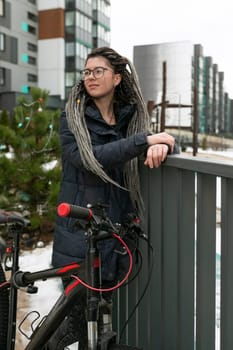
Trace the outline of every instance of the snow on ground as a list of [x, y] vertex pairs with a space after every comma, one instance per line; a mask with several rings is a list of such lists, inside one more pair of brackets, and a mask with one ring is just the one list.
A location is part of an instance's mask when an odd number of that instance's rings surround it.
[[[62, 291], [60, 281], [57, 277], [54, 279], [50, 279], [45, 281], [39, 281], [34, 284], [38, 287], [38, 293], [29, 295], [34, 308], [41, 308], [41, 303], [43, 303], [43, 313], [47, 313], [51, 304], [59, 294]], [[43, 248], [37, 248], [31, 251], [24, 251], [20, 256], [19, 267], [20, 265], [20, 270], [32, 272], [49, 268], [51, 267], [50, 261], [51, 261], [52, 244], [51, 244]]]
[[[29, 311], [37, 310], [40, 314], [40, 320], [48, 313], [52, 306], [55, 302], [60, 294], [62, 290], [60, 279], [56, 278], [43, 281], [39, 281], [34, 284], [38, 287], [38, 292], [35, 294], [29, 294], [24, 290], [19, 290], [19, 307], [17, 315], [17, 324], [19, 324]], [[51, 259], [52, 244], [42, 248], [37, 248], [33, 250], [29, 251], [24, 251], [20, 253], [20, 258], [19, 262], [20, 270], [25, 271], [34, 272], [34, 271], [46, 269], [51, 267], [50, 263]], [[17, 332], [17, 350], [25, 349], [24, 348], [28, 341], [27, 341], [26, 337]], [[30, 322], [32, 322], [34, 316], [33, 315], [28, 318], [28, 323], [26, 320], [23, 326], [23, 329], [27, 335], [30, 335]]]
[[[219, 159], [225, 160], [228, 159], [231, 163], [233, 160], [233, 149], [230, 149], [230, 148], [223, 151], [210, 149], [202, 150], [200, 147], [197, 154], [196, 155], [198, 158], [199, 156], [202, 157], [214, 159], [214, 158]], [[190, 147], [188, 147], [185, 152], [182, 152], [182, 154], [186, 156], [189, 155], [193, 157], [193, 149]]]

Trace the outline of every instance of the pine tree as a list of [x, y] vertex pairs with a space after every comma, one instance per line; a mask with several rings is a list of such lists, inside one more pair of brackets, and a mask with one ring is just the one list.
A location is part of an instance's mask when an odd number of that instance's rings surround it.
[[36, 228], [45, 220], [54, 220], [56, 209], [56, 204], [61, 172], [60, 167], [60, 144], [58, 132], [59, 125], [60, 110], [55, 111], [46, 109], [49, 92], [38, 88], [32, 88], [30, 101], [23, 94], [19, 99], [11, 120], [6, 112], [2, 112], [0, 122], [0, 208], [10, 210], [29, 211], [32, 227]]

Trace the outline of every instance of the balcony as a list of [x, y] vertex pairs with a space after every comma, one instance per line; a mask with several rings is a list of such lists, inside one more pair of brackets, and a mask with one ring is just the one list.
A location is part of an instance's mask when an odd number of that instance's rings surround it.
[[152, 260], [152, 254], [146, 243], [142, 242], [140, 248], [143, 258], [142, 270], [137, 278], [130, 284], [121, 290], [117, 296], [117, 316], [115, 321], [120, 331], [139, 299], [149, 278], [150, 282], [149, 288], [122, 335], [122, 342], [141, 347], [146, 350], [233, 350], [233, 344], [233, 210], [233, 160], [213, 160], [200, 157], [185, 157], [181, 155], [175, 155], [168, 158], [163, 166], [157, 169], [150, 170], [141, 166], [142, 186], [146, 209], [145, 224], [149, 238], [154, 250], [154, 267], [151, 277], [149, 273]]

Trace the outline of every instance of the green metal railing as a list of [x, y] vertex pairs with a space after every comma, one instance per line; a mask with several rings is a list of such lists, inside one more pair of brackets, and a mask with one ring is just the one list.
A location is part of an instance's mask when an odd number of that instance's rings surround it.
[[[145, 350], [233, 350], [233, 333], [232, 329], [233, 319], [233, 161], [220, 161], [195, 157], [185, 157], [181, 155], [175, 155], [168, 158], [163, 166], [157, 169], [150, 170], [143, 166], [141, 167], [142, 187], [146, 209], [145, 226], [152, 245], [154, 249], [154, 268], [148, 291], [130, 321], [123, 336], [123, 342], [131, 345], [140, 346]], [[141, 248], [143, 259], [143, 268], [137, 279], [126, 288], [122, 288], [117, 297], [117, 323], [119, 331], [143, 292], [148, 278], [152, 255], [146, 244], [142, 243]], [[221, 236], [220, 272], [221, 280], [219, 290], [216, 291], [216, 210], [220, 211], [221, 225]], [[220, 321], [216, 322], [216, 311], [219, 305]], [[220, 198], [220, 209], [217, 208], [217, 197]], [[216, 297], [216, 292], [220, 295], [220, 302]]]

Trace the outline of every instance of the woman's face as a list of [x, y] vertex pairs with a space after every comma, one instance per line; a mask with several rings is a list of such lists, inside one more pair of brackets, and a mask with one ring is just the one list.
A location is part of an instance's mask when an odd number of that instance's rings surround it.
[[86, 64], [85, 68], [84, 81], [84, 85], [89, 95], [97, 99], [105, 97], [113, 98], [115, 88], [121, 81], [121, 74], [115, 74], [113, 69], [107, 60], [103, 57], [100, 56], [98, 57], [89, 58]]

